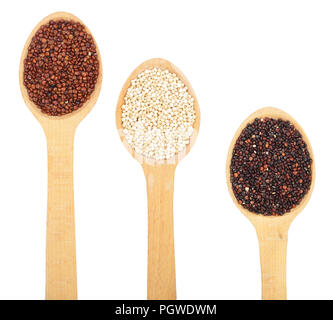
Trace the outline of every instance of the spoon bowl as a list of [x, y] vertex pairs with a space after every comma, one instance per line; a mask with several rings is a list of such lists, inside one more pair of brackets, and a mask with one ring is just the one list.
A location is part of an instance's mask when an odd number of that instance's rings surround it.
[[[198, 134], [200, 122], [200, 112], [198, 103], [193, 90], [189, 82], [183, 74], [178, 68], [168, 61], [160, 58], [156, 58], [144, 62], [133, 71], [125, 83], [121, 91], [118, 101], [116, 111], [116, 124], [121, 140], [127, 149], [136, 160], [142, 165], [146, 179], [148, 199], [148, 274], [147, 293], [148, 299], [157, 300], [176, 299], [175, 259], [174, 254], [173, 213], [173, 201], [174, 175], [176, 167], [179, 162], [191, 149]], [[194, 107], [196, 116], [195, 121], [193, 126], [194, 130], [189, 143], [182, 152], [167, 160], [156, 160], [145, 157], [139, 154], [127, 143], [122, 126], [122, 107], [127, 91], [131, 84], [131, 80], [135, 79], [143, 70], [157, 68], [171, 72], [176, 74], [179, 79], [186, 85], [190, 94], [194, 100]]]
[[[79, 124], [84, 117], [88, 114], [95, 105], [100, 92], [102, 83], [102, 63], [100, 53], [97, 45], [90, 31], [81, 20], [72, 14], [65, 12], [56, 12], [46, 17], [38, 23], [29, 36], [25, 44], [21, 57], [19, 71], [19, 80], [21, 92], [24, 100], [29, 109], [41, 124], [44, 129], [48, 129], [49, 126], [54, 126], [56, 121], [61, 121], [62, 125], [67, 122], [72, 127]], [[92, 36], [95, 44], [99, 62], [99, 76], [92, 94], [82, 107], [68, 114], [60, 116], [51, 116], [41, 111], [30, 99], [26, 88], [24, 85], [23, 72], [24, 74], [24, 61], [27, 56], [29, 46], [32, 39], [40, 27], [48, 23], [52, 20], [62, 20], [60, 19], [77, 22], [85, 26], [85, 31]]]
[[[65, 20], [77, 22], [85, 26], [77, 17], [71, 14], [63, 12], [56, 12], [43, 19], [33, 30], [28, 38], [24, 47], [20, 62], [19, 79], [21, 91], [24, 100], [29, 109], [40, 123], [45, 133], [47, 141], [48, 159], [48, 190], [46, 264], [46, 299], [54, 299], [58, 300], [69, 299], [77, 299], [76, 259], [74, 213], [73, 168], [73, 149], [74, 137], [77, 126], [81, 121], [91, 110], [95, 104], [101, 89], [102, 77], [102, 65], [98, 48], [93, 36], [92, 38], [96, 47], [97, 56], [99, 61], [99, 73], [94, 90], [87, 101], [78, 109], [68, 114], [59, 116], [51, 116], [41, 111], [30, 99], [26, 88], [24, 84], [24, 62], [28, 53], [28, 49], [33, 37], [41, 26], [51, 22], [49, 21]], [[85, 27], [85, 31], [92, 36], [91, 32]]]
[[[262, 298], [266, 300], [277, 299], [286, 299], [286, 255], [288, 232], [291, 223], [300, 212], [304, 209], [308, 202], [313, 191], [315, 178], [315, 168], [313, 152], [309, 141], [304, 131], [298, 123], [287, 113], [279, 109], [270, 107], [266, 107], [258, 110], [249, 116], [241, 125], [238, 129], [231, 143], [227, 157], [226, 170], [227, 186], [232, 199], [237, 207], [251, 222], [254, 226], [256, 230], [259, 242], [262, 274]], [[265, 118], [265, 117], [290, 121], [300, 133], [307, 146], [312, 162], [311, 171], [312, 169], [312, 177], [310, 189], [298, 205], [289, 212], [279, 216], [265, 216], [261, 214], [257, 214], [249, 211], [239, 204], [234, 194], [230, 178], [230, 169], [233, 151], [237, 140], [243, 130], [248, 124], [253, 122], [257, 118]]]
[[[194, 144], [198, 134], [200, 125], [200, 108], [193, 89], [192, 88], [190, 83], [182, 72], [177, 67], [167, 60], [160, 58], [153, 58], [142, 63], [130, 74], [123, 87], [119, 96], [116, 111], [116, 126], [122, 142], [134, 158], [142, 164], [146, 164], [154, 166], [173, 164], [175, 165], [186, 156]], [[122, 123], [122, 106], [124, 103], [124, 99], [128, 90], [131, 85], [131, 81], [137, 77], [140, 73], [148, 69], [152, 69], [154, 68], [158, 68], [162, 70], [166, 70], [176, 74], [179, 79], [185, 84], [190, 94], [194, 99], [194, 107], [196, 115], [195, 121], [193, 125], [194, 130], [189, 143], [182, 152], [167, 160], [157, 160], [145, 157], [137, 153], [128, 143], [123, 132]]]

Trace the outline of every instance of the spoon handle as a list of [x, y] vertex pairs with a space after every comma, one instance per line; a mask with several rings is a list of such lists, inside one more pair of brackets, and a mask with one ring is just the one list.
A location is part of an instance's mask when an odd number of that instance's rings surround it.
[[77, 299], [76, 259], [75, 236], [74, 213], [73, 174], [73, 152], [74, 130], [64, 128], [59, 125], [52, 128], [46, 131], [48, 155], [48, 196], [47, 219], [46, 263], [46, 299], [59, 300], [68, 300]]
[[273, 233], [268, 236], [262, 237], [262, 235], [258, 233], [260, 251], [260, 255], [262, 279], [262, 300], [286, 300], [286, 261], [287, 241], [288, 235], [286, 231], [285, 233]]
[[159, 165], [153, 166], [147, 165], [143, 165], [146, 177], [148, 201], [148, 272], [147, 295], [149, 300], [176, 300], [176, 294], [175, 259], [174, 248], [173, 211], [173, 199], [174, 181], [175, 165]]

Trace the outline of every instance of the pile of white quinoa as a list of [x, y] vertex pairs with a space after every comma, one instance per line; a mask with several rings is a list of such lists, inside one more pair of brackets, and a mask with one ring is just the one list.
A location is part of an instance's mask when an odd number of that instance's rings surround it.
[[190, 138], [193, 132], [193, 126], [195, 119], [194, 98], [189, 94], [188, 89], [185, 85], [175, 74], [168, 71], [157, 68], [145, 70], [132, 80], [125, 97], [122, 107], [122, 122], [123, 132], [128, 143], [137, 153], [145, 157], [157, 160], [166, 160], [171, 158], [183, 150], [190, 141]]

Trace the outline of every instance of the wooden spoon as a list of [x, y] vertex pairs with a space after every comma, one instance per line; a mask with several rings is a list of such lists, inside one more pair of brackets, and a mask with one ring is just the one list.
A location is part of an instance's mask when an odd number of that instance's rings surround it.
[[[291, 223], [298, 214], [304, 209], [310, 198], [313, 190], [315, 178], [315, 167], [312, 149], [309, 141], [305, 133], [299, 124], [288, 114], [276, 108], [267, 107], [257, 111], [251, 115], [241, 124], [234, 137], [230, 146], [227, 161], [226, 172], [228, 188], [231, 196], [239, 210], [250, 220], [256, 229], [259, 242], [262, 279], [262, 299], [267, 300], [282, 300], [286, 299], [286, 254], [288, 234], [288, 230]], [[252, 213], [240, 205], [234, 195], [230, 179], [230, 168], [233, 149], [237, 139], [240, 135], [242, 131], [248, 124], [253, 122], [257, 118], [264, 118], [266, 117], [276, 119], [289, 120], [301, 134], [303, 139], [307, 145], [308, 150], [312, 159], [312, 181], [310, 189], [301, 202], [301, 203], [289, 212], [281, 216], [268, 216]]]
[[[90, 98], [81, 108], [69, 114], [57, 117], [50, 116], [44, 113], [30, 100], [23, 81], [24, 63], [32, 38], [40, 27], [52, 20], [57, 20], [64, 19], [82, 23], [78, 18], [71, 14], [63, 12], [58, 12], [50, 15], [43, 19], [33, 30], [28, 38], [24, 47], [20, 63], [20, 71], [19, 76], [20, 86], [24, 101], [33, 114], [43, 127], [47, 139], [48, 161], [48, 197], [47, 220], [46, 269], [46, 299], [77, 299], [76, 253], [75, 242], [74, 209], [73, 184], [73, 146], [75, 130], [83, 118], [88, 114], [95, 104], [101, 88], [102, 76], [102, 66], [100, 58], [100, 54], [96, 45], [100, 65], [99, 74], [95, 89]], [[91, 34], [87, 27], [86, 31]]]
[[[148, 298], [153, 300], [176, 299], [175, 257], [174, 252], [173, 211], [174, 174], [178, 162], [189, 152], [193, 145], [199, 130], [200, 120], [200, 112], [198, 103], [193, 90], [189, 82], [179, 69], [170, 62], [160, 58], [156, 58], [144, 62], [133, 71], [125, 83], [119, 97], [116, 112], [116, 124], [121, 139], [125, 146], [135, 159], [137, 159], [142, 165], [146, 179], [148, 199], [148, 277], [147, 294]], [[194, 99], [194, 105], [196, 116], [194, 126], [194, 132], [190, 138], [190, 142], [186, 147], [183, 152], [168, 160], [160, 161], [146, 158], [136, 153], [134, 149], [128, 144], [123, 133], [121, 116], [122, 112], [121, 108], [124, 103], [124, 98], [131, 84], [131, 80], [135, 79], [140, 73], [147, 69], [151, 69], [155, 67], [164, 70], [166, 69], [175, 74], [187, 87], [190, 94]]]

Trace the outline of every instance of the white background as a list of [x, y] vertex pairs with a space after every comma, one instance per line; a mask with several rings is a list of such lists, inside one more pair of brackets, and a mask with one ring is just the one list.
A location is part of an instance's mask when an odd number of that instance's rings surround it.
[[0, 130], [1, 145], [0, 162], [0, 299], [43, 299], [45, 282], [45, 249], [47, 190], [47, 165], [46, 142], [42, 129], [23, 102], [19, 89], [18, 72], [21, 51], [30, 32], [42, 18], [56, 11], [67, 11], [76, 15], [90, 28], [98, 44], [103, 61], [104, 75], [102, 90], [96, 106], [78, 128], [75, 140], [74, 178], [79, 299], [146, 299], [147, 237], [147, 211], [145, 183], [142, 169], [121, 144], [115, 125], [115, 108], [120, 90], [131, 71], [145, 60], [155, 57], [167, 58], [182, 70], [193, 86], [200, 105], [202, 117], [199, 136], [193, 149], [176, 169], [174, 207], [177, 286], [178, 299], [261, 299], [261, 283], [258, 245], [254, 227], [236, 208], [228, 193], [225, 180], [225, 161], [230, 142], [240, 123], [251, 113], [264, 106], [275, 106], [291, 114], [302, 126], [311, 141], [316, 160], [317, 177], [313, 196], [305, 210], [294, 221], [289, 232], [287, 276], [288, 299], [333, 299], [333, 217], [332, 204], [333, 182], [332, 163], [333, 51], [333, 3], [329, 1], [140, 1], [74, 1], [68, 0], [46, 1], [10, 1], [0, 3], [0, 83], [1, 105]]

